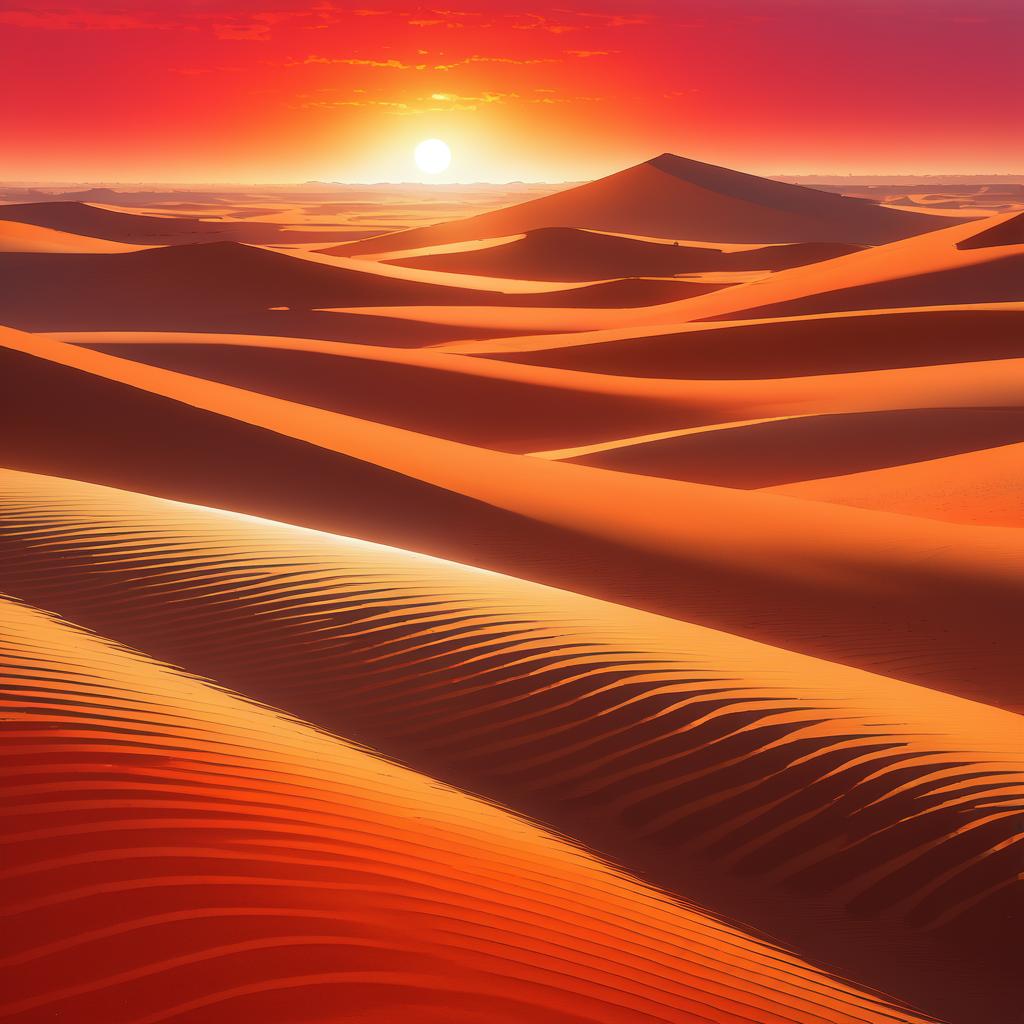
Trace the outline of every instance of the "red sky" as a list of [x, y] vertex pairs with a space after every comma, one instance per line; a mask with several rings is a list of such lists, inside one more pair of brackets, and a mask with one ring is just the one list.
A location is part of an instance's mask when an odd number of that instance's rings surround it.
[[1024, 172], [1024, 3], [1014, 0], [644, 0], [536, 3], [447, 0], [434, 5], [296, 0], [123, 0], [0, 2], [0, 181], [221, 181], [254, 182], [419, 180], [410, 156], [416, 141], [433, 136], [450, 142], [455, 159], [444, 181], [573, 180], [595, 177], [667, 150], [760, 173], [883, 173]]

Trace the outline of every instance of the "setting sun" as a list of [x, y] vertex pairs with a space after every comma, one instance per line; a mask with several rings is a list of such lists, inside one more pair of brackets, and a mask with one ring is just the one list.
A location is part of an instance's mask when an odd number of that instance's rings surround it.
[[417, 145], [414, 154], [415, 163], [422, 172], [429, 174], [437, 174], [446, 170], [450, 166], [452, 156], [450, 148], [444, 141], [437, 139], [428, 139]]

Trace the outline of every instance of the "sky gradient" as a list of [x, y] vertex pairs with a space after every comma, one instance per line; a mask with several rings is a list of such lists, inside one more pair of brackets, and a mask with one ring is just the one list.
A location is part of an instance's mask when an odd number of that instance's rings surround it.
[[[302, 0], [96, 0], [89, 2], [0, 3], [0, 181], [207, 182], [578, 180], [598, 176], [666, 151], [762, 173], [1023, 173], [1024, 5], [1015, 0], [641, 0], [533, 5], [516, 2], [381, 5]], [[447, 140], [455, 155], [449, 173], [429, 180], [411, 162], [414, 144], [431, 136]]]

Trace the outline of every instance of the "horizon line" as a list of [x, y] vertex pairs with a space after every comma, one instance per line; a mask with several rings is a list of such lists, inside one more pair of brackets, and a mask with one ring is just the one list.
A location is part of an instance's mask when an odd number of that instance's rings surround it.
[[[480, 180], [439, 182], [404, 180], [330, 180], [324, 179], [286, 180], [205, 180], [200, 178], [175, 180], [145, 179], [92, 179], [49, 180], [45, 179], [22, 179], [0, 180], [0, 188], [136, 188], [157, 186], [183, 188], [194, 188], [206, 186], [225, 187], [257, 187], [290, 188], [315, 186], [346, 187], [383, 187], [452, 188], [483, 186], [492, 187], [554, 185], [580, 185], [610, 175], [601, 175], [596, 178]], [[865, 172], [813, 171], [792, 172], [782, 171], [754, 175], [771, 179], [800, 179], [823, 178], [859, 180], [868, 178], [929, 179], [957, 178], [1024, 178], [1024, 170], [1016, 171], [875, 171]]]

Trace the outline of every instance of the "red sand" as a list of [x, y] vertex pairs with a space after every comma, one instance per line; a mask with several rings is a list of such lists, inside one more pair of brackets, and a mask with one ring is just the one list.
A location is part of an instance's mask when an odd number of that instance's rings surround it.
[[1020, 1008], [1013, 888], [1020, 867], [1022, 598], [1024, 594], [1024, 223], [1010, 186], [940, 182], [865, 187], [858, 200], [666, 155], [577, 189], [401, 186], [53, 191], [8, 187], [0, 202], [0, 333], [0, 523], [4, 712], [5, 918], [0, 945], [0, 1017], [18, 1024], [60, 1020], [100, 1024], [335, 1024], [339, 1016], [372, 1024], [591, 1024], [925, 1024], [917, 1010], [952, 1024], [1006, 1024]]
[[[0, 504], [11, 527], [4, 553], [20, 589], [65, 614], [312, 722], [361, 741], [411, 766], [536, 814], [688, 900], [772, 934], [861, 980], [930, 1008], [1006, 1006], [1010, 993], [993, 969], [1007, 938], [1001, 900], [1016, 871], [1015, 854], [1000, 844], [1010, 808], [1024, 788], [1024, 759], [1009, 754], [1020, 720], [1008, 713], [685, 624], [410, 553], [266, 522], [55, 479], [8, 473], [0, 476]], [[965, 979], [990, 974], [990, 993], [980, 1002]], [[935, 845], [954, 832], [962, 838], [938, 857]]]
[[4, 1019], [209, 1024], [232, 1019], [256, 1022], [358, 1020], [382, 1024], [406, 1019], [432, 1024], [462, 1021], [629, 1024], [697, 1019], [714, 1024], [814, 1024], [921, 1020], [827, 978], [793, 958], [645, 887], [538, 828], [288, 718], [16, 602], [2, 601], [4, 680], [9, 695], [4, 720], [5, 878], [13, 887], [6, 902], [2, 1006]]
[[[6, 368], [27, 384], [4, 409], [4, 428], [26, 439], [8, 462], [12, 467], [83, 478], [398, 544], [663, 612], [1005, 706], [1018, 704], [1019, 635], [1014, 609], [1022, 582], [1024, 534], [969, 528], [777, 496], [618, 473], [494, 452], [292, 403], [8, 330]], [[962, 366], [942, 384], [950, 394], [976, 389], [1020, 395], [1019, 384], [1000, 364], [984, 363], [972, 379]], [[890, 393], [920, 384], [901, 378], [916, 371], [898, 371]], [[50, 394], [46, 409], [30, 396]]]
[[994, 526], [1024, 526], [1024, 444], [1009, 444], [996, 448], [965, 453], [913, 464], [795, 483], [776, 488], [778, 492], [803, 498], [919, 516], [950, 522]]

